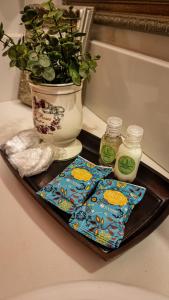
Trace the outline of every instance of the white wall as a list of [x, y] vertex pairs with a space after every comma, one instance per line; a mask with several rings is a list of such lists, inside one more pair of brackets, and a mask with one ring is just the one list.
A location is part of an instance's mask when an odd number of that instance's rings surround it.
[[[169, 99], [169, 44], [169, 36], [164, 36], [134, 31], [99, 25], [95, 24], [93, 28], [91, 48], [93, 52], [100, 53], [102, 57], [96, 74], [93, 77], [90, 83], [87, 87], [86, 101], [86, 105], [105, 121], [108, 116], [116, 114], [123, 117], [125, 124], [124, 133], [128, 124], [135, 123], [142, 125], [145, 129], [145, 133], [143, 143], [143, 149], [146, 154], [169, 172]], [[93, 40], [101, 40], [103, 43], [94, 42]]]
[[[19, 71], [15, 68], [10, 68], [9, 66], [9, 62], [8, 58], [5, 57], [5, 58], [1, 56], [2, 51], [2, 46], [0, 46], [0, 102], [11, 100], [17, 98], [18, 91], [19, 75]], [[20, 17], [19, 13], [22, 7], [22, 5], [23, 1], [21, 0], [0, 0], [0, 21], [2, 21], [3, 22], [6, 33], [10, 35], [14, 38], [18, 37], [22, 32], [22, 28], [23, 27], [19, 26], [20, 21]]]
[[109, 116], [114, 115], [121, 116], [124, 121], [124, 133], [128, 124], [137, 124], [143, 126], [145, 130], [143, 145], [144, 152], [158, 163], [164, 168], [169, 171], [169, 84], [169, 62], [141, 54], [128, 50], [102, 43], [103, 42], [91, 41], [91, 50], [93, 54], [101, 54], [101, 59], [96, 74], [93, 75], [91, 80], [87, 87], [85, 103], [89, 108], [105, 121]]
[[[20, 12], [24, 5], [25, 4], [34, 3], [38, 3], [45, 2], [42, 0], [0, 0], [0, 22], [3, 22], [6, 33], [13, 37], [13, 38], [17, 38], [21, 35], [23, 31], [23, 26], [19, 25], [20, 21]], [[18, 95], [18, 88], [20, 76], [20, 71], [15, 68], [10, 68], [9, 65], [9, 60], [6, 56], [5, 58], [1, 56], [2, 51], [2, 47], [0, 44], [0, 102], [12, 100], [17, 99]], [[55, 0], [56, 5], [57, 4], [61, 4], [61, 0]]]

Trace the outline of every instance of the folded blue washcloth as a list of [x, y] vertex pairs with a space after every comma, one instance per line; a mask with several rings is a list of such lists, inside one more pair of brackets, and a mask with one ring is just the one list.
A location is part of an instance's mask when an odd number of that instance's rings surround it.
[[91, 239], [109, 248], [118, 248], [123, 240], [124, 235], [125, 225], [128, 220], [131, 213], [135, 205], [139, 203], [142, 199], [145, 193], [146, 189], [142, 187], [127, 183], [109, 179], [105, 179], [100, 181], [98, 185], [94, 194], [80, 207], [75, 210], [70, 220], [69, 225], [74, 229]]
[[56, 190], [54, 185], [53, 185], [51, 181], [47, 186], [43, 187], [39, 192], [38, 190], [37, 195], [41, 197], [52, 204], [57, 207], [61, 210], [67, 213], [72, 214], [75, 209], [75, 207], [73, 203], [65, 198], [59, 193]]
[[62, 173], [55, 178], [48, 184], [36, 193], [46, 200], [50, 202], [62, 210], [70, 214], [74, 211], [76, 207], [82, 205], [89, 195], [94, 189], [99, 181], [100, 180], [105, 177], [112, 172], [112, 169], [106, 167], [98, 166], [86, 160], [79, 156], [66, 168], [64, 169]]

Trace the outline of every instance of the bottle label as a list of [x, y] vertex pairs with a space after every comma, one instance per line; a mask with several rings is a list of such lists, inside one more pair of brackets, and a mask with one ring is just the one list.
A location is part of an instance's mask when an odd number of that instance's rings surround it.
[[134, 159], [128, 156], [121, 156], [118, 161], [118, 168], [121, 173], [125, 175], [131, 174], [134, 171], [135, 167], [136, 164]]
[[112, 163], [115, 160], [116, 154], [115, 150], [110, 146], [108, 145], [103, 145], [101, 149], [101, 157], [103, 161], [104, 162], [108, 164], [108, 163]]

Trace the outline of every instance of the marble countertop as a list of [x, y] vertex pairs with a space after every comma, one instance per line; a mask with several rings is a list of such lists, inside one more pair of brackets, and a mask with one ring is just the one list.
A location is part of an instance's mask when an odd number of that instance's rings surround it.
[[[164, 221], [150, 236], [115, 260], [109, 262], [105, 262], [82, 244], [71, 236], [42, 208], [38, 205], [30, 195], [11, 173], [0, 157], [0, 186], [1, 196], [0, 225], [1, 246], [0, 249], [0, 299], [4, 299], [25, 292], [59, 283], [80, 280], [105, 280], [132, 285], [147, 289], [169, 296], [169, 218]], [[18, 101], [0, 102], [0, 143], [2, 143], [8, 138], [20, 130], [33, 127], [33, 125], [30, 108], [25, 106]], [[84, 121], [83, 128], [88, 131], [101, 137], [105, 130], [105, 123], [101, 120], [84, 106]], [[142, 160], [157, 170], [165, 176], [169, 178], [169, 174], [149, 158], [144, 155]]]

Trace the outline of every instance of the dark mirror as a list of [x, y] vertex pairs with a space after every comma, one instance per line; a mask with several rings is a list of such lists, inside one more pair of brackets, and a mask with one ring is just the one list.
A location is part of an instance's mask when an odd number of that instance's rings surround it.
[[125, 29], [135, 30], [145, 32], [158, 34], [165, 35], [169, 35], [169, 0], [136, 0], [108, 0], [104, 1], [98, 0], [78, 0], [80, 1], [72, 0], [65, 0], [63, 4], [71, 5], [69, 4], [75, 5], [94, 6], [95, 10], [94, 23], [96, 24], [107, 25]]

